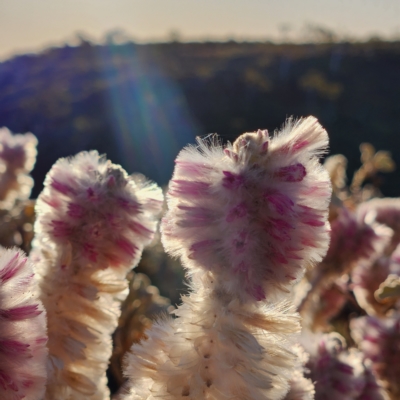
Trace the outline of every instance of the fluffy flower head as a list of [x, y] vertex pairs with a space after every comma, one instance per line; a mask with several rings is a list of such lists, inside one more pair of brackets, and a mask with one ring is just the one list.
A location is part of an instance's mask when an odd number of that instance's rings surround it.
[[[99, 156], [95, 151], [80, 153], [72, 159], [60, 159], [52, 168], [45, 180], [45, 188], [37, 202], [38, 223], [35, 229], [43, 241], [50, 240], [63, 247], [69, 246], [73, 254], [99, 269], [103, 269], [112, 266], [128, 266], [138, 263], [143, 246], [151, 240], [156, 226], [155, 214], [159, 212], [162, 204], [162, 192], [156, 185], [144, 183], [140, 178], [135, 179], [128, 176], [122, 168]], [[60, 268], [66, 268], [69, 261], [67, 256]]]
[[175, 170], [168, 194], [169, 210], [162, 223], [164, 247], [173, 255], [181, 257], [184, 264], [190, 271], [207, 270], [218, 276], [228, 292], [237, 294], [243, 300], [260, 300], [288, 291], [288, 287], [302, 276], [304, 269], [308, 264], [320, 261], [326, 252], [329, 240], [329, 225], [327, 221], [327, 208], [331, 193], [329, 176], [317, 159], [326, 149], [328, 142], [327, 133], [313, 116], [296, 121], [289, 120], [281, 132], [271, 138], [266, 130], [243, 134], [233, 144], [223, 148], [216, 139], [199, 140], [199, 147], [187, 147], [177, 157]]

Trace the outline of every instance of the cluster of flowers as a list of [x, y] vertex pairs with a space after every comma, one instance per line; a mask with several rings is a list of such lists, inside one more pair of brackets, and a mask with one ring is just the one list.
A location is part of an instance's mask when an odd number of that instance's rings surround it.
[[[101, 400], [111, 398], [106, 372], [110, 359], [124, 359], [123, 373], [126, 379], [114, 399], [124, 400], [187, 399], [306, 400], [392, 400], [400, 398], [400, 199], [375, 199], [366, 202], [361, 179], [371, 168], [361, 169], [351, 187], [346, 187], [344, 156], [334, 156], [321, 165], [319, 159], [327, 150], [328, 134], [313, 116], [298, 120], [288, 120], [282, 129], [270, 136], [266, 130], [242, 134], [233, 144], [223, 145], [216, 136], [198, 140], [198, 145], [185, 148], [177, 157], [175, 170], [166, 195], [167, 210], [161, 222], [161, 238], [165, 251], [182, 262], [191, 288], [171, 317], [164, 314], [152, 325], [144, 314], [153, 301], [157, 310], [168, 310], [168, 302], [148, 288], [145, 276], [129, 283], [130, 270], [138, 264], [144, 247], [153, 240], [164, 201], [161, 189], [139, 176], [129, 176], [124, 170], [93, 151], [58, 161], [48, 174], [35, 207], [36, 219], [30, 259], [17, 249], [0, 249], [0, 398], [7, 400]], [[2, 205], [10, 209], [30, 196], [29, 173], [34, 164], [36, 139], [30, 134], [13, 136], [4, 127], [0, 132], [0, 160], [5, 160], [0, 183]], [[136, 342], [140, 335], [143, 339], [128, 350], [123, 341]]]
[[[303, 333], [301, 342], [310, 354], [307, 364], [312, 380], [316, 382], [316, 399], [400, 399], [400, 371], [400, 199], [382, 198], [369, 198], [380, 194], [377, 188], [361, 187], [360, 174], [367, 169], [364, 164], [357, 172], [350, 187], [346, 187], [345, 159], [342, 155], [329, 157], [325, 163], [333, 183], [333, 195], [330, 208], [331, 242], [326, 256], [296, 289], [296, 301], [303, 319]], [[390, 157], [385, 151], [374, 158]], [[370, 145], [362, 145], [361, 150], [372, 149]], [[352, 346], [346, 349], [346, 342]]]

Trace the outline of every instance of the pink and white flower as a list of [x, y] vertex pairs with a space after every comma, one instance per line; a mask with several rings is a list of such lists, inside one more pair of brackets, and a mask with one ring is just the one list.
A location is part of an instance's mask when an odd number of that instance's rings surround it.
[[331, 191], [329, 176], [318, 161], [318, 156], [324, 152], [328, 141], [327, 134], [315, 118], [310, 117], [295, 122], [289, 121], [282, 131], [271, 138], [266, 130], [243, 134], [231, 145], [224, 147], [214, 138], [199, 141], [198, 147], [187, 147], [177, 156], [175, 172], [168, 191], [168, 211], [162, 223], [162, 238], [165, 248], [171, 255], [180, 257], [191, 278], [191, 294], [182, 298], [183, 303], [175, 312], [178, 318], [162, 320], [147, 332], [148, 339], [140, 345], [134, 345], [126, 360], [125, 374], [129, 379], [128, 391], [121, 397], [127, 400], [153, 400], [160, 397], [169, 400], [185, 397], [196, 399], [283, 399], [289, 390], [290, 384], [298, 365], [297, 355], [293, 349], [295, 335], [300, 331], [299, 317], [288, 299], [293, 283], [300, 279], [307, 265], [320, 261], [326, 252], [329, 240], [328, 207]]
[[294, 122], [290, 120], [279, 134], [271, 138], [266, 130], [243, 134], [233, 144], [223, 148], [216, 139], [199, 141], [199, 147], [187, 147], [177, 157], [175, 170], [168, 194], [169, 210], [162, 224], [164, 246], [171, 255], [181, 257], [185, 267], [192, 271], [198, 268], [218, 275], [225, 290], [240, 297], [244, 301], [261, 300], [279, 296], [290, 290], [291, 286], [301, 278], [306, 266], [321, 261], [326, 252], [329, 241], [329, 225], [327, 221], [327, 208], [331, 193], [329, 176], [319, 163], [317, 157], [325, 151], [328, 141], [327, 134], [314, 117]]
[[6, 250], [2, 248], [0, 252], [0, 399], [5, 400], [34, 400], [41, 399], [44, 394], [47, 374], [46, 369], [47, 348], [46, 315], [42, 304], [38, 299], [32, 266], [21, 251], [14, 249]]
[[46, 399], [50, 400], [75, 399], [108, 399], [109, 395], [105, 373], [111, 353], [111, 335], [117, 325], [120, 303], [127, 294], [126, 274], [138, 263], [144, 246], [152, 240], [157, 224], [157, 217], [162, 205], [162, 191], [154, 184], [148, 183], [142, 178], [129, 177], [124, 170], [93, 151], [80, 153], [72, 159], [60, 159], [47, 175], [44, 189], [37, 201], [37, 221], [35, 225], [36, 237], [32, 259], [36, 261], [40, 282], [41, 298], [47, 311], [48, 321], [50, 363]]

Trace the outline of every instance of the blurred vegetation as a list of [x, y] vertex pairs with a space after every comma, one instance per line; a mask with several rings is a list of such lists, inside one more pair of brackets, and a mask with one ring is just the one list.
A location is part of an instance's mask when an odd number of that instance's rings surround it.
[[[141, 172], [163, 184], [167, 183], [173, 168], [173, 160], [181, 147], [194, 141], [194, 136], [217, 132], [226, 140], [232, 140], [240, 133], [260, 128], [275, 129], [290, 115], [299, 116], [314, 114], [327, 129], [331, 138], [331, 153], [341, 153], [347, 157], [350, 174], [360, 166], [358, 151], [360, 143], [368, 142], [378, 149], [390, 150], [397, 148], [400, 141], [400, 42], [373, 41], [362, 43], [281, 44], [263, 43], [181, 43], [177, 42], [141, 45], [132, 43], [115, 44], [111, 41], [102, 46], [83, 41], [76, 47], [52, 48], [40, 54], [24, 55], [0, 63], [0, 126], [6, 126], [15, 132], [32, 131], [39, 139], [39, 156], [33, 175], [36, 182], [34, 197], [39, 193], [45, 174], [58, 157], [70, 155], [84, 149], [96, 148], [128, 170]], [[399, 195], [400, 170], [385, 176], [382, 192], [388, 196]], [[400, 155], [394, 151], [393, 160], [400, 165]], [[157, 140], [161, 147], [154, 152]]]

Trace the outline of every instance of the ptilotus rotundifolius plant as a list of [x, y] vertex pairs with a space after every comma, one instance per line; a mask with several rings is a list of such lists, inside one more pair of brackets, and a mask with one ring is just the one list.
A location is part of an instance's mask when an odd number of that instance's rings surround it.
[[191, 294], [182, 298], [183, 303], [175, 312], [177, 319], [160, 321], [147, 332], [148, 340], [139, 345], [134, 345], [126, 361], [126, 375], [130, 380], [130, 387], [124, 398], [129, 399], [226, 399], [282, 399], [289, 390], [289, 382], [298, 364], [293, 347], [294, 335], [300, 330], [299, 317], [290, 304], [290, 292], [293, 284], [301, 278], [306, 267], [320, 261], [326, 253], [329, 240], [329, 225], [327, 221], [327, 210], [331, 192], [329, 176], [317, 159], [326, 149], [328, 142], [327, 133], [313, 116], [296, 121], [289, 120], [282, 130], [271, 138], [266, 130], [243, 134], [234, 143], [223, 147], [216, 138], [200, 140], [197, 147], [187, 147], [177, 156], [175, 169], [168, 193], [168, 211], [162, 222], [162, 236], [164, 247], [171, 255], [180, 257], [191, 279]]
[[46, 365], [47, 349], [46, 344], [47, 340], [45, 314], [42, 304], [37, 297], [32, 266], [20, 250], [0, 248], [0, 399], [5, 400], [35, 400], [43, 398], [46, 381]]
[[42, 301], [47, 311], [48, 322], [49, 374], [46, 395], [47, 400], [78, 399], [109, 399], [109, 392], [105, 374], [111, 354], [111, 335], [117, 325], [120, 303], [127, 295], [126, 273], [138, 263], [144, 246], [151, 241], [157, 224], [156, 217], [162, 207], [162, 193], [160, 188], [141, 179], [128, 176], [124, 170], [93, 151], [79, 153], [75, 158], [58, 160], [46, 177], [44, 189], [37, 201], [37, 221], [35, 227], [36, 239], [32, 258], [36, 261]]

